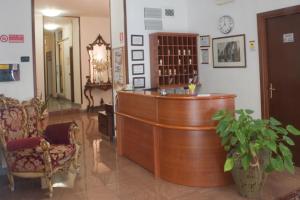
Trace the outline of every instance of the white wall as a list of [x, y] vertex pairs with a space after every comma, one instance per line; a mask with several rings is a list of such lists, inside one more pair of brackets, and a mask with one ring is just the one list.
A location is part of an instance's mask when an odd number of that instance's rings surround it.
[[80, 27], [79, 20], [78, 18], [74, 18], [73, 20], [72, 18], [73, 36], [73, 65], [74, 73], [73, 71], [74, 77], [74, 97], [75, 103], [80, 104], [81, 104], [81, 80], [80, 59]]
[[[82, 77], [82, 93], [83, 93], [85, 82], [86, 84], [86, 78], [89, 74], [89, 56], [86, 47], [96, 39], [99, 34], [101, 34], [101, 35], [106, 42], [110, 43], [110, 22], [109, 18], [93, 17], [81, 17], [80, 19], [81, 45], [81, 55]], [[99, 104], [101, 98], [103, 98], [105, 103], [112, 103], [112, 91], [110, 90], [106, 91], [100, 90], [94, 90], [93, 93], [95, 105]], [[83, 103], [82, 108], [86, 108], [87, 104], [88, 104], [87, 100], [83, 97]]]
[[[260, 85], [259, 58], [258, 45], [257, 22], [256, 13], [299, 4], [299, 0], [290, 1], [282, 0], [266, 0], [246, 1], [236, 0], [232, 3], [221, 6], [217, 6], [213, 0], [189, 0], [188, 9], [189, 29], [190, 31], [205, 35], [211, 35], [211, 38], [225, 36], [220, 33], [217, 27], [219, 17], [223, 15], [231, 15], [236, 23], [233, 32], [228, 35], [242, 34], [246, 34], [246, 46], [247, 68], [229, 69], [212, 68], [212, 63], [209, 65], [200, 65], [200, 80], [202, 83], [202, 88], [204, 92], [218, 92], [233, 93], [237, 94], [236, 104], [237, 108], [249, 108], [254, 110], [257, 117], [261, 117]], [[248, 42], [252, 40], [256, 41], [256, 50], [250, 50]]]
[[[111, 40], [112, 48], [115, 48], [124, 47], [125, 36], [124, 33], [124, 4], [123, 0], [110, 0], [111, 26]], [[120, 40], [120, 34], [122, 34], [123, 32], [123, 41]]]
[[[127, 0], [127, 27], [128, 49], [128, 61], [129, 82], [132, 83], [132, 71], [131, 50], [136, 49], [140, 49], [142, 48], [137, 47], [133, 47], [130, 45], [131, 41], [131, 35], [133, 34], [144, 35], [144, 48], [143, 46], [145, 57], [144, 63], [145, 65], [146, 89], [150, 87], [150, 71], [149, 38], [149, 33], [158, 31], [146, 31], [144, 27], [144, 8], [147, 7], [151, 8], [174, 9], [175, 11], [175, 17], [163, 17], [163, 32], [188, 32], [188, 23], [187, 2], [189, 1], [177, 0]], [[163, 13], [164, 16], [164, 10]]]
[[36, 63], [36, 78], [37, 90], [37, 94], [38, 96], [42, 96], [43, 100], [45, 98], [45, 94], [44, 92], [45, 88], [44, 73], [44, 48], [43, 44], [44, 40], [43, 35], [43, 16], [40, 14], [35, 14], [35, 43]]
[[[32, 27], [31, 4], [31, 0], [1, 0], [0, 13], [0, 28], [0, 34], [24, 34], [25, 42], [21, 44], [0, 43], [0, 63], [20, 63], [20, 77], [20, 81], [14, 82], [0, 82], [0, 92], [8, 96], [23, 100], [31, 98], [34, 96], [34, 83], [33, 68], [32, 45]], [[20, 62], [20, 56], [30, 56], [30, 62], [26, 63], [21, 63]]]

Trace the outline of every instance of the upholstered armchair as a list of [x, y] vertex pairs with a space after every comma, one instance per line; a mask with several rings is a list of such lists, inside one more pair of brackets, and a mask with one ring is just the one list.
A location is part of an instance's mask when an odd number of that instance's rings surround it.
[[53, 192], [52, 183], [52, 178], [55, 173], [60, 170], [68, 171], [72, 167], [75, 171], [79, 167], [78, 162], [79, 150], [80, 146], [76, 140], [76, 133], [78, 128], [75, 122], [71, 122], [67, 123], [50, 125], [43, 129], [40, 122], [45, 119], [44, 118], [41, 107], [42, 103], [39, 99], [35, 98], [29, 101], [21, 103], [16, 100], [2, 96], [0, 99], [0, 142], [8, 168], [7, 173], [11, 191], [14, 191], [14, 176], [25, 178], [40, 178], [46, 183], [49, 190], [49, 196], [51, 197]]

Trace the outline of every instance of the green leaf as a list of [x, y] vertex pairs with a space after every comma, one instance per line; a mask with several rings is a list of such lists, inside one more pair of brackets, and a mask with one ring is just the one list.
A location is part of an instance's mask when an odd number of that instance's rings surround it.
[[287, 157], [289, 158], [284, 159], [284, 166], [285, 168], [289, 173], [294, 174], [295, 170], [294, 165], [292, 161], [292, 158]]
[[265, 144], [268, 148], [269, 149], [274, 152], [277, 153], [277, 144], [273, 141], [266, 141]]
[[284, 157], [292, 157], [292, 154], [289, 148], [282, 143], [280, 143], [279, 146], [279, 148], [281, 152]]
[[292, 146], [296, 145], [295, 144], [293, 140], [289, 137], [287, 136], [283, 136], [283, 140], [288, 144]]
[[246, 109], [245, 112], [250, 115], [254, 113], [254, 111], [249, 109]]
[[247, 154], [242, 158], [241, 162], [244, 170], [247, 171], [249, 168], [250, 162], [251, 160], [251, 156]]
[[231, 140], [231, 145], [233, 146], [237, 144], [238, 140], [236, 137], [232, 137]]
[[288, 131], [292, 134], [296, 136], [300, 136], [300, 131], [298, 129], [291, 125], [288, 125], [287, 128]]
[[224, 167], [224, 172], [227, 172], [232, 170], [234, 166], [234, 158], [230, 157], [228, 159], [227, 157]]
[[259, 145], [257, 144], [250, 143], [249, 148], [250, 146], [250, 150], [252, 157], [256, 157], [257, 156], [256, 149], [257, 149]]
[[212, 119], [214, 119], [212, 120], [218, 121], [222, 119], [223, 118], [224, 118], [226, 111], [225, 110], [221, 110], [217, 112], [213, 115]]
[[246, 140], [245, 135], [240, 131], [242, 130], [237, 130], [236, 133], [238, 139], [242, 145], [245, 144]]
[[227, 137], [223, 137], [221, 143], [223, 146], [227, 144], [229, 142], [230, 138], [231, 137], [225, 136]]
[[273, 140], [277, 139], [279, 137], [277, 135], [273, 130], [269, 129], [264, 129], [262, 132], [265, 137], [268, 137], [272, 139]]
[[278, 171], [283, 171], [284, 169], [284, 163], [281, 157], [279, 156], [278, 156], [274, 159], [275, 158], [271, 158], [271, 163], [274, 169]]
[[265, 169], [266, 172], [269, 173], [275, 170], [271, 163], [269, 163]]
[[271, 125], [275, 126], [279, 126], [282, 125], [281, 122], [280, 122], [276, 119], [272, 117], [271, 117], [269, 121]]

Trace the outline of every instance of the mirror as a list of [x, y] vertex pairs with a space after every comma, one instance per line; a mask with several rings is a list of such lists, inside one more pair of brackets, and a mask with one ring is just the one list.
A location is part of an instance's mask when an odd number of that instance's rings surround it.
[[99, 35], [94, 42], [88, 45], [87, 48], [89, 56], [89, 64], [90, 76], [87, 77], [88, 81], [88, 83], [99, 84], [101, 85], [106, 84], [111, 84], [112, 75], [111, 74], [111, 49], [110, 44], [106, 43], [100, 34]]

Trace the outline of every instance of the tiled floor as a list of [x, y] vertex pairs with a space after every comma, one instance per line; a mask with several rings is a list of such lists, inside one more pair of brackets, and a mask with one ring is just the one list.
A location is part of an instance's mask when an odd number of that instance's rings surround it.
[[[162, 180], [155, 180], [152, 174], [125, 158], [117, 156], [114, 147], [108, 143], [100, 140], [98, 129], [97, 117], [84, 114], [65, 115], [55, 116], [50, 119], [51, 123], [74, 120], [79, 124], [81, 131], [79, 137], [82, 143], [82, 152], [81, 171], [76, 180], [74, 188], [55, 188], [53, 200], [171, 200], [212, 200], [216, 199], [227, 200], [236, 200], [243, 199], [237, 193], [233, 185], [232, 186], [217, 188], [196, 188], [188, 187], [172, 184]], [[7, 180], [5, 176], [0, 176], [0, 200], [33, 200], [48, 199], [45, 190], [40, 190], [40, 180], [33, 180], [17, 179], [15, 192], [9, 192], [7, 185]], [[268, 179], [263, 192], [263, 199], [274, 199], [300, 187], [300, 169], [297, 169], [297, 173], [293, 176], [283, 173], [272, 174]]]

